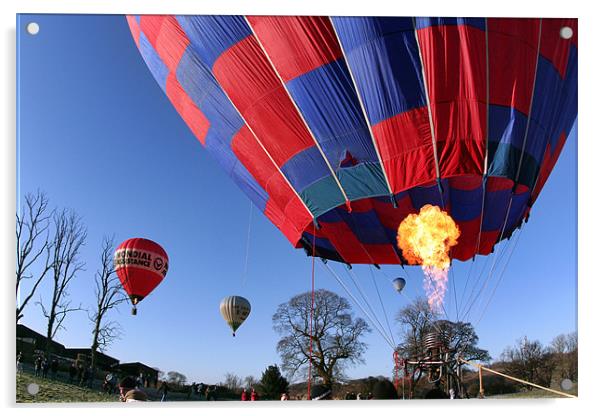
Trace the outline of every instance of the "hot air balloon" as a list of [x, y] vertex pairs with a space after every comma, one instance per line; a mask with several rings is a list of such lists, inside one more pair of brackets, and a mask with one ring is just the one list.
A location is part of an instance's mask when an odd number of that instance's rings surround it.
[[166, 275], [168, 270], [168, 256], [162, 247], [153, 241], [143, 238], [133, 238], [124, 241], [117, 248], [114, 255], [114, 264], [117, 275], [121, 282], [133, 305], [132, 314], [136, 315], [136, 305], [155, 289], [155, 288], [163, 279]]
[[133, 38], [148, 68], [194, 135], [269, 220], [273, 222], [295, 247], [305, 249], [308, 254], [351, 264], [407, 264], [396, 242], [396, 229], [403, 219], [427, 205], [438, 206], [451, 216], [461, 231], [450, 257], [464, 261], [491, 252], [496, 244], [509, 237], [527, 218], [555, 164], [577, 116], [577, 19], [491, 18], [260, 16], [127, 16]]
[[232, 330], [232, 336], [234, 337], [236, 331], [248, 317], [251, 310], [251, 306], [248, 300], [240, 296], [228, 296], [221, 301], [220, 306], [220, 313]]
[[399, 293], [403, 290], [406, 284], [406, 282], [404, 278], [397, 278], [392, 281], [394, 289]]

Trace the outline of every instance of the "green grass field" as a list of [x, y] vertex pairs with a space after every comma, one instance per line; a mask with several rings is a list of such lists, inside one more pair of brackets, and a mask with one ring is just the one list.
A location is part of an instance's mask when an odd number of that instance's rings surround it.
[[[49, 403], [53, 402], [57, 403], [74, 402], [119, 402], [118, 394], [108, 395], [95, 390], [81, 387], [58, 380], [43, 379], [28, 373], [23, 373], [17, 376], [16, 390], [16, 403]], [[523, 399], [546, 398], [562, 398], [564, 397], [542, 390], [535, 389], [518, 393], [500, 395], [486, 396], [487, 399]], [[169, 401], [180, 401], [187, 400], [186, 394], [176, 393], [171, 393], [167, 396]], [[159, 397], [154, 389], [149, 389], [147, 392], [150, 401], [158, 401]], [[33, 395], [28, 392], [28, 386], [36, 383], [39, 387], [37, 394]], [[575, 385], [568, 393], [577, 395], [577, 386]], [[199, 400], [196, 396], [192, 396], [191, 400]]]
[[[548, 398], [567, 398], [567, 397], [556, 394], [540, 389], [534, 388], [533, 390], [507, 394], [491, 396], [485, 397], [491, 399], [525, 399]], [[565, 392], [569, 394], [577, 395], [578, 391], [577, 384], [576, 384], [569, 390]], [[555, 386], [554, 388], [562, 391], [560, 388]]]
[[[16, 403], [36, 403], [59, 402], [118, 402], [118, 395], [114, 395], [110, 396], [97, 391], [56, 380], [43, 379], [27, 373], [17, 374], [16, 393]], [[37, 384], [40, 388], [37, 394], [33, 395], [29, 393], [27, 387], [31, 384]]]
[[[108, 395], [99, 391], [68, 383], [62, 380], [43, 379], [35, 376], [27, 372], [17, 375], [16, 392], [16, 403], [46, 403], [53, 402], [57, 403], [74, 402], [119, 402], [119, 398], [118, 394]], [[197, 394], [190, 397], [186, 393], [168, 392], [167, 401], [203, 401]], [[156, 389], [149, 388], [145, 390], [149, 401], [160, 401], [160, 395]], [[37, 384], [39, 391], [33, 395], [28, 392], [28, 386], [31, 384]]]

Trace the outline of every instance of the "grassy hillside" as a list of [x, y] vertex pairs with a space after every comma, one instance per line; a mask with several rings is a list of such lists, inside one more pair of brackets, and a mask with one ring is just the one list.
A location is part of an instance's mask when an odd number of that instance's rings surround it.
[[[43, 403], [54, 402], [58, 403], [73, 402], [119, 402], [119, 398], [118, 394], [108, 395], [97, 390], [81, 387], [77, 385], [68, 383], [63, 380], [59, 380], [43, 379], [35, 376], [28, 372], [24, 372], [17, 376], [17, 380], [16, 403]], [[186, 393], [172, 392], [168, 392], [167, 401], [198, 401], [205, 400], [197, 395], [190, 396]], [[151, 388], [144, 389], [149, 401], [160, 401], [161, 394], [155, 389]], [[30, 394], [27, 388], [30, 384], [37, 384], [39, 391], [34, 395]]]
[[[72, 402], [118, 402], [118, 395], [114, 395], [110, 396], [87, 388], [83, 388], [75, 385], [56, 380], [43, 379], [27, 373], [23, 373], [17, 376], [17, 384], [16, 399], [17, 403]], [[34, 395], [28, 393], [27, 388], [31, 383], [39, 385], [39, 392]]]
[[[493, 395], [486, 398], [499, 399], [520, 399], [527, 398], [525, 399], [544, 398], [566, 398], [566, 397], [539, 389], [534, 388], [534, 389], [529, 391], [527, 390], [514, 393]], [[575, 383], [570, 390], [566, 391], [562, 390], [559, 386], [553, 386], [554, 389], [568, 393], [574, 395], [578, 395], [578, 387]]]

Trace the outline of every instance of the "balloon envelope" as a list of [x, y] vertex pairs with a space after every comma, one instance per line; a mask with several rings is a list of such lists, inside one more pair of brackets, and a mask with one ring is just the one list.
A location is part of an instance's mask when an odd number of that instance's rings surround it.
[[450, 256], [462, 260], [491, 253], [495, 244], [507, 237], [524, 222], [555, 164], [577, 116], [577, 19], [489, 18], [258, 16], [127, 16], [131, 32], [145, 62], [162, 89], [198, 140], [256, 205], [294, 245], [320, 257], [349, 263], [398, 264], [404, 261], [395, 239], [397, 226], [408, 214], [418, 212], [425, 204], [438, 205], [452, 216], [462, 232]]
[[153, 241], [143, 238], [133, 238], [124, 241], [117, 248], [114, 254], [114, 264], [116, 273], [120, 280], [124, 289], [129, 296], [133, 304], [135, 305], [146, 297], [163, 279], [166, 275], [168, 270], [168, 257], [166, 252], [160, 245]]
[[396, 291], [399, 293], [403, 290], [406, 284], [406, 282], [404, 278], [397, 278], [393, 280], [393, 285]]
[[248, 317], [251, 310], [251, 306], [248, 300], [240, 296], [228, 296], [221, 301], [220, 306], [220, 313], [232, 330], [234, 335], [236, 331]]

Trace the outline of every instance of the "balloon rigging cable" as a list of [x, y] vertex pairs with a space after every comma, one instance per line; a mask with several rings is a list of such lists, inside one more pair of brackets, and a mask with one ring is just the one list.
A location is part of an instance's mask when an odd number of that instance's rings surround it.
[[315, 290], [315, 245], [316, 233], [314, 229], [312, 247], [311, 282], [311, 302], [310, 315], [309, 326], [310, 324], [309, 335], [310, 333], [309, 342], [308, 379], [307, 386], [307, 396], [308, 400], [311, 400], [311, 379], [312, 365], [313, 343], [313, 324], [314, 312]]
[[250, 246], [251, 229], [253, 210], [254, 206], [252, 201], [250, 201], [250, 206], [247, 237], [246, 251], [244, 267], [243, 274], [242, 284], [243, 288], [246, 282], [248, 271], [248, 265]]
[[378, 295], [379, 300], [386, 322], [389, 333], [394, 344], [395, 344], [395, 340], [393, 335], [389, 321], [382, 299], [381, 295], [375, 280], [374, 273], [372, 269], [372, 265], [369, 265], [369, 268], [374, 286]]

